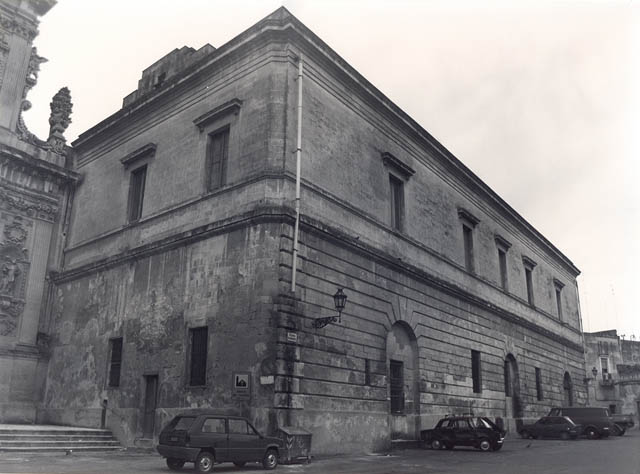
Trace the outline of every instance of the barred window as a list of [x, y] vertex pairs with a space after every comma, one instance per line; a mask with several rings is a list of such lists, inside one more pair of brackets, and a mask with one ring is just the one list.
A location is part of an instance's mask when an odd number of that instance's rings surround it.
[[404, 413], [404, 378], [403, 361], [390, 360], [390, 409], [392, 414], [400, 414]]
[[119, 387], [120, 383], [120, 377], [122, 361], [122, 346], [123, 340], [120, 336], [120, 338], [114, 338], [109, 340], [110, 350], [109, 376], [108, 387]]
[[207, 174], [208, 190], [211, 191], [222, 187], [226, 182], [226, 176], [228, 156], [229, 140], [229, 126], [209, 135], [207, 153]]
[[139, 220], [142, 214], [144, 196], [146, 177], [147, 166], [146, 165], [136, 169], [131, 172], [128, 205], [128, 222], [134, 222]]
[[190, 329], [190, 342], [191, 346], [190, 357], [190, 373], [189, 384], [193, 386], [201, 386], [206, 385], [207, 348], [208, 336], [208, 329], [206, 326], [197, 328]]

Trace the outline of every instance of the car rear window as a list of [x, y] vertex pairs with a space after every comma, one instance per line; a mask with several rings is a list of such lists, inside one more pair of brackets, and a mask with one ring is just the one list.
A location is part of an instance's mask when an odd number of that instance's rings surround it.
[[175, 430], [188, 430], [196, 419], [196, 417], [177, 417], [172, 424], [172, 429]]

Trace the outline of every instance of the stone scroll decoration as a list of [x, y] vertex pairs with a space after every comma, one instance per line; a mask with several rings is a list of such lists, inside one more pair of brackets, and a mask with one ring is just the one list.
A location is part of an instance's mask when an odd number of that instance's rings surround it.
[[28, 250], [24, 247], [28, 234], [24, 221], [20, 216], [11, 216], [2, 212], [0, 216], [0, 223], [4, 224], [0, 243], [0, 336], [9, 337], [15, 336], [18, 328], [19, 319], [24, 309], [26, 284], [29, 266]]

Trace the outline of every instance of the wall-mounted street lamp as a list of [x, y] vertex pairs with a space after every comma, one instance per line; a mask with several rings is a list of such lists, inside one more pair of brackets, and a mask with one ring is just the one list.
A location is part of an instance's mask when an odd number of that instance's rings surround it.
[[322, 328], [332, 323], [341, 322], [341, 314], [345, 307], [347, 299], [347, 295], [344, 293], [342, 288], [338, 288], [337, 292], [333, 295], [334, 303], [335, 307], [338, 312], [338, 316], [332, 316], [319, 318], [315, 319], [312, 326], [316, 329]]

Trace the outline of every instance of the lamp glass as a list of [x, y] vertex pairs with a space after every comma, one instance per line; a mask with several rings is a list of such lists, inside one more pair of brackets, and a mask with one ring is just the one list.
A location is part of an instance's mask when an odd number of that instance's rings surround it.
[[344, 308], [346, 304], [347, 296], [340, 287], [333, 297], [335, 306], [337, 311], [341, 313]]

